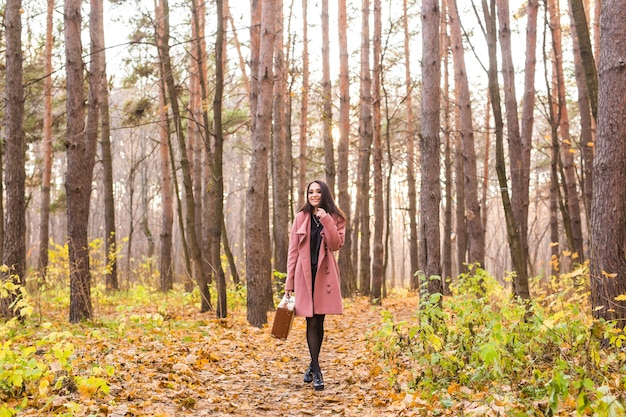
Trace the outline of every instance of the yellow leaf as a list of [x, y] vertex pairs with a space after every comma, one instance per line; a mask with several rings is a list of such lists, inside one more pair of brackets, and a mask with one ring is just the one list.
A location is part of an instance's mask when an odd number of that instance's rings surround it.
[[615, 278], [617, 277], [617, 273], [609, 273], [603, 270], [602, 273], [602, 275], [608, 278]]
[[587, 145], [589, 147], [593, 147], [596, 145], [592, 142], [588, 142]]
[[626, 301], [626, 293], [622, 293], [624, 294], [621, 294], [616, 297], [615, 298], [616, 301]]

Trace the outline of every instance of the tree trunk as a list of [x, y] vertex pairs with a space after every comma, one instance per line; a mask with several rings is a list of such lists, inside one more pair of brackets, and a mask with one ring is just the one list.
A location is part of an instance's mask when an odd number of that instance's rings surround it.
[[626, 39], [626, 10], [621, 0], [603, 0], [600, 23], [602, 28], [599, 66], [598, 125], [596, 156], [594, 162], [593, 193], [591, 223], [592, 235], [590, 268], [592, 313], [594, 317], [620, 321], [616, 323], [618, 327], [624, 328], [626, 321], [626, 302], [615, 298], [626, 294], [626, 256], [625, 252], [626, 238], [626, 187], [626, 104], [624, 98], [626, 94], [626, 76], [624, 60], [626, 53], [626, 44], [621, 40]]
[[[506, 222], [507, 236], [511, 258], [516, 274], [513, 284], [513, 294], [523, 299], [530, 299], [526, 262], [523, 252], [523, 246], [508, 189], [503, 139], [504, 122], [503, 121], [497, 72], [496, 19], [495, 0], [491, 0], [490, 7], [485, 0], [481, 0], [485, 17], [485, 21], [487, 29], [489, 60], [489, 91], [495, 123], [496, 170]], [[506, 48], [505, 52], [510, 55], [510, 48]], [[511, 133], [515, 134], [514, 128]], [[507, 77], [513, 75], [509, 73]]]
[[423, 26], [422, 41], [422, 84], [423, 88], [421, 108], [422, 116], [422, 122], [420, 144], [421, 154], [420, 231], [421, 249], [420, 253], [421, 263], [427, 283], [424, 288], [427, 294], [444, 293], [441, 278], [441, 255], [439, 220], [440, 216], [439, 209], [441, 198], [441, 190], [439, 185], [440, 169], [439, 151], [440, 141], [439, 137], [440, 115], [440, 82], [441, 74], [440, 65], [441, 61], [439, 41], [440, 9], [438, 0], [423, 0], [421, 9]]
[[287, 152], [287, 138], [285, 130], [286, 103], [285, 96], [287, 88], [286, 68], [284, 59], [283, 24], [283, 0], [277, 0], [276, 27], [276, 42], [274, 52], [275, 59], [274, 70], [273, 112], [274, 116], [272, 141], [273, 139], [272, 154], [273, 186], [273, 210], [274, 270], [287, 273], [287, 256], [289, 241], [289, 207], [290, 203], [289, 194], [290, 176], [288, 160], [291, 156]]
[[175, 126], [175, 131], [179, 146], [181, 169], [183, 177], [183, 183], [186, 213], [185, 222], [185, 229], [193, 266], [193, 275], [199, 286], [201, 298], [201, 312], [205, 312], [211, 309], [209, 289], [204, 275], [201, 255], [195, 227], [195, 205], [192, 180], [191, 169], [186, 150], [187, 148], [178, 101], [178, 96], [169, 51], [169, 9], [168, 0], [161, 0], [164, 18], [163, 35], [159, 50], [159, 57], [162, 63], [170, 105]]
[[374, 0], [374, 36], [372, 41], [373, 45], [373, 83], [372, 87], [373, 133], [373, 172], [374, 194], [374, 236], [372, 264], [372, 286], [370, 300], [375, 304], [381, 304], [381, 293], [384, 276], [383, 262], [384, 258], [384, 220], [385, 222], [383, 175], [382, 168], [383, 162], [381, 120], [381, 80], [382, 76], [381, 47], [382, 24], [380, 0]]
[[416, 162], [415, 151], [415, 139], [416, 135], [415, 120], [413, 110], [413, 93], [414, 83], [411, 77], [410, 54], [410, 32], [408, 14], [408, 7], [407, 0], [403, 0], [404, 53], [407, 119], [407, 141], [406, 145], [407, 181], [409, 228], [410, 283], [411, 290], [417, 290], [419, 285], [418, 278], [416, 274], [419, 268], [418, 261], [417, 207], [417, 197], [415, 173]]
[[580, 48], [580, 53], [583, 64], [592, 112], [595, 121], [598, 119], [598, 76], [589, 31], [587, 18], [582, 0], [570, 0], [571, 10], [575, 25]]
[[362, 0], [361, 56], [360, 88], [361, 94], [359, 124], [359, 154], [357, 170], [358, 179], [357, 198], [361, 239], [360, 244], [360, 266], [359, 270], [360, 278], [360, 294], [366, 296], [370, 295], [371, 278], [370, 263], [371, 265], [370, 244], [370, 201], [369, 166], [371, 149], [373, 137], [372, 114], [372, 102], [370, 64], [369, 11], [370, 4], [369, 0]]
[[582, 227], [581, 223], [580, 204], [578, 196], [577, 181], [571, 144], [572, 142], [569, 127], [569, 118], [566, 99], [565, 85], [562, 60], [561, 31], [560, 16], [558, 12], [560, 9], [558, 0], [550, 0], [550, 27], [552, 32], [554, 55], [554, 72], [556, 76], [556, 98], [555, 105], [559, 107], [559, 130], [561, 142], [560, 149], [560, 159], [562, 163], [563, 198], [562, 208], [565, 212], [563, 216], [564, 226], [567, 231], [568, 245], [573, 254], [575, 260], [581, 260], [584, 255], [583, 250]]
[[[173, 289], [172, 233], [174, 217], [172, 187], [172, 173], [170, 163], [170, 135], [166, 89], [164, 77], [162, 75], [159, 80], [159, 107], [158, 111], [159, 119], [158, 125], [159, 137], [160, 184], [161, 197], [162, 203], [160, 242], [160, 291], [165, 292]], [[160, 6], [156, 4], [155, 11], [155, 25], [157, 45], [159, 45], [162, 38], [163, 23], [162, 16], [162, 10]]]
[[308, 42], [308, 32], [307, 9], [308, 0], [302, 0], [303, 32], [302, 69], [302, 94], [300, 106], [299, 136], [298, 177], [298, 206], [302, 207], [306, 201], [306, 194], [307, 179], [306, 175], [307, 159], [308, 104], [309, 84], [309, 65]]
[[[259, 63], [256, 80], [258, 84], [258, 102], [254, 116], [254, 129], [252, 133], [252, 152], [250, 168], [250, 174], [246, 196], [246, 218], [245, 222], [246, 250], [246, 271], [248, 288], [247, 295], [247, 318], [250, 324], [257, 327], [263, 326], [267, 321], [267, 315], [268, 307], [271, 303], [271, 275], [269, 230], [268, 205], [268, 148], [270, 144], [273, 86], [273, 52], [275, 41], [275, 8], [276, 2], [272, 0], [263, 0], [261, 19], [261, 34], [259, 54]], [[270, 290], [268, 295], [268, 286]]]
[[474, 139], [470, 91], [467, 76], [462, 39], [461, 27], [455, 1], [450, 1], [449, 8], [452, 51], [455, 73], [455, 85], [457, 93], [457, 108], [460, 123], [459, 128], [463, 146], [463, 171], [465, 195], [465, 219], [468, 235], [468, 263], [484, 267], [485, 247], [485, 239], [478, 197], [478, 185]]
[[[81, 0], [65, 0], [64, 10], [67, 99], [66, 105], [67, 119], [66, 147], [67, 153], [66, 187], [67, 201], [68, 236], [70, 280], [70, 322], [75, 323], [92, 317], [91, 292], [91, 279], [88, 238], [87, 234], [92, 175], [95, 159], [96, 135], [91, 132], [86, 132], [85, 120], [83, 64], [81, 38]], [[95, 83], [93, 73], [89, 84], [89, 105], [96, 109], [100, 79]], [[88, 123], [87, 128], [97, 128], [97, 123]]]
[[338, 261], [341, 279], [341, 292], [344, 297], [352, 297], [356, 289], [356, 279], [352, 262], [352, 252], [351, 201], [349, 191], [349, 156], [350, 126], [349, 67], [348, 60], [346, 0], [338, 0], [338, 23], [340, 60], [339, 75], [340, 104], [339, 113], [339, 135], [337, 169], [338, 204], [342, 209], [346, 217], [346, 227], [344, 241], [345, 250], [339, 250]]
[[[442, 10], [440, 34], [442, 51], [441, 51], [443, 66], [443, 87], [442, 91], [443, 97], [442, 110], [444, 119], [443, 123], [444, 145], [444, 167], [445, 189], [442, 256], [442, 277], [443, 281], [444, 295], [451, 295], [449, 284], [453, 276], [452, 267], [452, 209], [453, 201], [452, 188], [453, 184], [452, 173], [451, 138], [451, 120], [450, 118], [452, 97], [450, 97], [449, 74], [449, 61], [450, 39], [447, 28], [447, 4], [448, 0], [442, 1]], [[407, 53], [406, 44], [405, 46], [405, 53]]]
[[573, 44], [573, 48], [576, 84], [578, 91], [578, 106], [580, 114], [580, 136], [579, 147], [582, 153], [582, 164], [580, 185], [583, 198], [583, 204], [585, 208], [586, 222], [589, 229], [590, 223], [593, 176], [593, 149], [594, 144], [593, 133], [593, 125], [589, 97], [587, 86], [584, 74], [584, 69], [580, 53], [579, 41], [570, 7], [571, 32]]
[[329, 23], [328, 0], [322, 0], [322, 11], [321, 15], [322, 31], [322, 127], [324, 148], [325, 164], [325, 180], [332, 194], [335, 195], [335, 184], [336, 174], [332, 133], [332, 91], [330, 75], [330, 57], [329, 52], [330, 48], [329, 31]]
[[109, 95], [106, 71], [106, 58], [104, 38], [103, 5], [101, 0], [91, 0], [92, 14], [96, 10], [100, 18], [90, 23], [97, 26], [90, 29], [95, 32], [97, 44], [93, 46], [92, 60], [99, 60], [98, 64], [101, 68], [98, 80], [93, 80], [100, 83], [99, 97], [101, 125], [101, 143], [103, 174], [104, 212], [105, 222], [105, 246], [107, 265], [105, 276], [105, 282], [107, 290], [119, 290], [119, 285], [117, 273], [117, 256], [115, 210], [115, 202], [113, 190], [113, 165], [110, 134]]
[[50, 235], [49, 231], [50, 217], [50, 205], [51, 179], [53, 155], [53, 146], [52, 127], [53, 123], [52, 104], [52, 58], [53, 36], [53, 17], [55, 0], [47, 0], [46, 31], [46, 36], [44, 54], [44, 103], [43, 126], [43, 138], [44, 150], [42, 175], [40, 217], [41, 221], [40, 225], [38, 263], [39, 279], [42, 284], [45, 280], [49, 260], [48, 254]]
[[[225, 38], [226, 22], [224, 16], [224, 9], [227, 8], [226, 0], [217, 0], [217, 34], [215, 44], [216, 85], [213, 103], [215, 132], [211, 178], [210, 184], [214, 190], [214, 196], [213, 201], [215, 216], [210, 226], [211, 238], [212, 263], [216, 276], [217, 291], [218, 295], [216, 314], [218, 318], [227, 318], [227, 297], [225, 276], [221, 262], [221, 234], [224, 221], [223, 196], [224, 192], [223, 175], [223, 154], [224, 134], [222, 122], [222, 103], [224, 83], [225, 53]], [[205, 94], [204, 79], [205, 70], [201, 78], [203, 98]], [[209, 119], [205, 117], [205, 124]]]
[[521, 120], [521, 163], [523, 168], [521, 174], [521, 187], [519, 197], [521, 201], [520, 216], [522, 222], [521, 233], [523, 252], [526, 258], [526, 264], [529, 265], [528, 230], [528, 212], [530, 203], [529, 196], [531, 153], [534, 121], [535, 89], [537, 20], [538, 11], [539, 7], [538, 0], [529, 0], [527, 6], [526, 45], [526, 50], [524, 74], [524, 91], [523, 106]]
[[[3, 243], [3, 264], [9, 268], [7, 272], [2, 272], [2, 281], [10, 281], [19, 286], [24, 285], [24, 278], [26, 259], [26, 249], [25, 238], [26, 226], [25, 177], [24, 101], [21, 33], [22, 29], [21, 16], [21, 0], [8, 0], [6, 4], [6, 75], [5, 142], [6, 157], [5, 174], [6, 194], [5, 231]], [[19, 311], [12, 309], [11, 303], [19, 296], [19, 292], [15, 291], [6, 298], [0, 298], [0, 316], [8, 317], [19, 315]]]

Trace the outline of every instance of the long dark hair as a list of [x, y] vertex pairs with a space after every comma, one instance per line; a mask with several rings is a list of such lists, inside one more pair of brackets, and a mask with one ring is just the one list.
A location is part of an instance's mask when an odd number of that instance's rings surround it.
[[336, 205], [334, 201], [330, 190], [328, 186], [324, 181], [320, 180], [313, 180], [307, 185], [305, 193], [305, 202], [299, 211], [304, 211], [313, 214], [314, 208], [308, 201], [308, 195], [310, 186], [314, 183], [316, 183], [320, 186], [321, 192], [321, 198], [319, 206], [324, 209], [327, 213], [332, 215], [335, 214], [339, 216], [345, 221], [346, 217], [343, 211]]

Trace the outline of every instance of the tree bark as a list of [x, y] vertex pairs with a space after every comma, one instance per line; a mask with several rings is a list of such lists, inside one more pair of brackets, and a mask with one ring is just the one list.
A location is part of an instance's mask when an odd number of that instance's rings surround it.
[[485, 250], [485, 239], [478, 197], [478, 185], [472, 115], [471, 100], [466, 68], [460, 23], [455, 1], [450, 1], [449, 5], [451, 41], [455, 73], [455, 85], [457, 93], [457, 108], [460, 123], [459, 128], [462, 140], [463, 156], [463, 171], [465, 195], [465, 220], [468, 233], [468, 263], [476, 264], [480, 267], [484, 266]]
[[50, 235], [49, 224], [50, 226], [50, 194], [53, 154], [53, 146], [52, 127], [53, 123], [52, 104], [52, 59], [53, 37], [53, 17], [55, 0], [47, 0], [46, 29], [46, 37], [44, 51], [44, 103], [43, 126], [43, 138], [44, 152], [42, 174], [40, 216], [41, 220], [39, 238], [38, 268], [40, 283], [45, 282], [49, 259], [48, 254]]
[[[24, 98], [21, 35], [22, 29], [21, 14], [22, 0], [7, 0], [5, 14], [6, 40], [6, 96], [5, 125], [6, 135], [4, 140], [6, 156], [5, 167], [6, 205], [2, 263], [8, 267], [8, 271], [2, 273], [2, 281], [11, 281], [19, 287], [23, 285], [26, 262], [26, 246], [25, 239], [26, 225], [25, 178]], [[14, 291], [6, 298], [0, 298], [0, 316], [9, 317], [20, 314], [11, 305], [19, 295], [19, 291]]]
[[[159, 80], [159, 107], [158, 112], [159, 120], [158, 124], [159, 140], [160, 182], [160, 187], [162, 203], [161, 210], [160, 255], [159, 259], [160, 281], [160, 291], [167, 292], [173, 288], [172, 234], [174, 217], [172, 187], [172, 172], [170, 166], [170, 135], [166, 89], [164, 77], [162, 75]], [[161, 7], [155, 3], [155, 26], [157, 45], [158, 48], [162, 39], [163, 22], [162, 11]]]
[[91, 0], [92, 14], [97, 13], [98, 17], [90, 22], [90, 26], [94, 25], [90, 30], [94, 31], [97, 44], [93, 45], [92, 60], [98, 61], [100, 69], [98, 76], [94, 81], [100, 83], [99, 111], [101, 128], [101, 143], [103, 174], [104, 211], [105, 223], [105, 246], [107, 265], [105, 276], [105, 283], [107, 290], [119, 290], [119, 286], [117, 270], [117, 256], [115, 210], [115, 202], [113, 190], [113, 164], [110, 135], [109, 95], [106, 71], [106, 58], [104, 36], [103, 5], [102, 0]]
[[[217, 0], [217, 34], [215, 44], [216, 83], [214, 101], [213, 99], [214, 122], [215, 131], [212, 167], [210, 184], [214, 190], [213, 201], [215, 216], [210, 226], [211, 238], [211, 259], [216, 278], [218, 296], [216, 314], [218, 318], [227, 318], [227, 297], [225, 276], [221, 261], [221, 234], [224, 221], [223, 196], [224, 192], [223, 175], [223, 155], [224, 133], [222, 121], [222, 104], [224, 84], [225, 55], [225, 39], [226, 23], [224, 11], [227, 6], [226, 0]], [[204, 78], [205, 71], [202, 72], [201, 79], [203, 97], [205, 95]], [[205, 124], [209, 119], [205, 117]]]
[[[506, 168], [503, 139], [504, 126], [497, 73], [496, 18], [496, 0], [491, 0], [490, 5], [487, 5], [487, 0], [481, 0], [485, 17], [489, 58], [489, 90], [495, 124], [496, 170], [506, 222], [507, 236], [511, 258], [516, 274], [513, 284], [513, 294], [523, 299], [530, 299], [526, 262], [523, 252], [523, 246], [512, 203], [508, 191]], [[510, 48], [507, 48], [506, 53], [510, 56]], [[511, 133], [515, 134], [514, 127]], [[503, 11], [503, 15], [509, 15]], [[508, 76], [513, 75], [509, 71]]]
[[349, 73], [347, 37], [347, 23], [346, 0], [338, 0], [338, 15], [339, 61], [339, 83], [340, 97], [339, 120], [339, 139], [337, 157], [337, 172], [338, 204], [342, 209], [346, 217], [345, 221], [346, 227], [344, 241], [345, 250], [339, 251], [338, 261], [341, 279], [341, 289], [343, 297], [352, 297], [356, 289], [356, 279], [352, 262], [352, 250], [351, 201], [349, 191], [349, 164], [350, 118]]
[[441, 198], [441, 192], [439, 184], [440, 168], [439, 150], [440, 142], [439, 134], [440, 116], [440, 80], [441, 76], [440, 63], [439, 29], [440, 23], [440, 9], [438, 0], [423, 0], [421, 9], [423, 30], [422, 37], [422, 84], [423, 88], [421, 105], [422, 121], [420, 144], [421, 152], [420, 233], [421, 246], [420, 256], [425, 278], [427, 282], [424, 289], [427, 294], [444, 293], [441, 278], [441, 255], [439, 220], [440, 216], [439, 209]]
[[250, 324], [257, 327], [263, 326], [267, 321], [267, 315], [268, 307], [271, 303], [271, 276], [269, 228], [268, 189], [268, 148], [270, 144], [273, 86], [273, 52], [275, 41], [275, 8], [276, 2], [272, 0], [263, 0], [261, 19], [261, 34], [259, 54], [259, 62], [256, 80], [258, 87], [258, 102], [254, 116], [254, 129], [252, 133], [252, 152], [250, 168], [250, 174], [246, 196], [246, 218], [245, 222], [246, 258], [246, 271], [248, 288], [247, 295], [247, 318]]
[[556, 98], [555, 105], [559, 107], [558, 117], [560, 138], [560, 156], [562, 163], [563, 199], [562, 208], [567, 212], [562, 215], [565, 225], [565, 229], [570, 233], [567, 233], [569, 249], [573, 252], [574, 260], [581, 261], [584, 257], [580, 205], [572, 147], [572, 140], [569, 127], [569, 118], [567, 106], [562, 56], [563, 56], [561, 36], [560, 9], [558, 0], [550, 0], [550, 27], [552, 32], [554, 55], [554, 66], [556, 78]]
[[593, 193], [591, 223], [592, 235], [590, 268], [592, 313], [594, 317], [610, 320], [619, 320], [617, 327], [624, 328], [626, 321], [626, 302], [615, 298], [626, 293], [626, 256], [625, 252], [626, 238], [626, 187], [626, 103], [624, 99], [626, 93], [626, 65], [623, 60], [626, 55], [626, 45], [623, 41], [626, 37], [626, 11], [621, 0], [603, 0], [600, 23], [602, 28], [599, 66], [598, 121], [596, 156], [594, 162]]
[[408, 0], [403, 0], [404, 55], [407, 117], [407, 139], [406, 149], [408, 209], [409, 223], [409, 245], [410, 267], [410, 286], [411, 290], [417, 290], [419, 285], [418, 278], [416, 274], [419, 268], [418, 261], [418, 244], [417, 221], [417, 197], [415, 173], [416, 162], [415, 151], [415, 138], [416, 136], [415, 119], [413, 111], [413, 93], [414, 83], [411, 77], [410, 50], [410, 32], [408, 14]]
[[[452, 214], [453, 198], [452, 191], [453, 187], [452, 170], [451, 139], [451, 119], [450, 117], [452, 100], [450, 96], [449, 71], [449, 62], [450, 38], [448, 34], [447, 11], [447, 4], [449, 0], [443, 0], [442, 5], [440, 34], [441, 40], [441, 53], [443, 65], [442, 112], [443, 110], [444, 162], [445, 193], [444, 206], [443, 234], [442, 255], [442, 277], [443, 281], [444, 295], [451, 295], [449, 284], [453, 276], [452, 267]], [[405, 45], [405, 53], [407, 52]]]
[[[67, 154], [66, 186], [67, 202], [68, 236], [70, 280], [70, 306], [69, 319], [72, 324], [92, 317], [91, 292], [91, 279], [88, 238], [87, 234], [92, 175], [95, 159], [96, 135], [86, 133], [85, 118], [85, 99], [83, 89], [84, 85], [81, 36], [81, 0], [65, 0], [64, 9], [67, 98], [66, 106], [67, 118], [66, 146]], [[99, 83], [89, 81], [89, 106], [97, 105], [93, 102], [98, 98]], [[94, 125], [92, 121], [87, 127], [93, 129]]]
[[380, 0], [374, 0], [374, 36], [372, 40], [373, 46], [373, 83], [372, 87], [373, 133], [373, 172], [374, 194], [374, 231], [372, 265], [372, 286], [370, 298], [372, 303], [380, 305], [382, 301], [382, 289], [384, 278], [384, 227], [385, 221], [383, 175], [382, 169], [383, 161], [381, 121], [381, 84], [382, 72], [381, 51], [382, 47], [381, 42], [382, 28], [381, 5]]
[[593, 124], [589, 96], [586, 82], [584, 74], [584, 69], [580, 53], [579, 43], [575, 25], [570, 6], [571, 33], [572, 37], [576, 83], [578, 91], [578, 99], [577, 101], [580, 114], [580, 134], [579, 147], [582, 153], [582, 164], [580, 185], [583, 198], [583, 206], [585, 207], [586, 223], [590, 228], [591, 201], [592, 199], [594, 141], [593, 134]]
[[581, 58], [583, 63], [584, 71], [588, 90], [592, 113], [595, 121], [598, 119], [598, 76], [589, 31], [588, 22], [582, 0], [570, 0], [571, 9], [576, 28], [577, 36], [579, 40]]
[[289, 194], [290, 177], [288, 160], [292, 156], [287, 151], [287, 137], [285, 129], [286, 108], [287, 72], [284, 58], [283, 1], [277, 0], [276, 27], [276, 42], [274, 50], [274, 87], [273, 112], [274, 116], [272, 140], [273, 144], [272, 148], [273, 194], [273, 210], [274, 270], [287, 273], [287, 256], [289, 241], [289, 207], [290, 203]]
[[361, 295], [369, 296], [371, 287], [371, 272], [370, 267], [371, 263], [370, 246], [370, 195], [369, 172], [370, 156], [373, 137], [372, 114], [372, 102], [370, 64], [369, 13], [370, 4], [369, 0], [362, 0], [361, 54], [360, 87], [361, 94], [359, 124], [359, 156], [357, 166], [358, 184], [356, 201], [358, 205], [359, 218], [358, 219], [361, 238], [360, 243], [360, 265], [359, 269], [360, 281], [359, 289]]
[[322, 127], [324, 148], [325, 170], [325, 179], [327, 184], [333, 195], [335, 195], [335, 189], [336, 173], [333, 141], [332, 134], [332, 89], [330, 75], [330, 54], [329, 23], [328, 0], [322, 0], [322, 12], [321, 16], [322, 30]]
[[298, 206], [302, 207], [306, 201], [306, 194], [307, 179], [306, 175], [307, 159], [308, 108], [309, 80], [309, 64], [308, 41], [308, 22], [307, 18], [308, 6], [308, 0], [302, 0], [303, 31], [302, 70], [302, 94], [300, 106], [299, 137], [298, 175]]
[[163, 12], [163, 35], [159, 50], [159, 57], [162, 63], [167, 90], [172, 113], [177, 140], [179, 145], [181, 169], [183, 177], [183, 185], [186, 211], [185, 222], [185, 229], [193, 266], [193, 276], [198, 284], [201, 297], [201, 312], [211, 311], [210, 295], [208, 286], [203, 273], [202, 259], [195, 227], [195, 204], [193, 192], [193, 187], [190, 162], [186, 152], [187, 148], [178, 101], [178, 94], [175, 83], [169, 50], [169, 7], [168, 0], [161, 0]]

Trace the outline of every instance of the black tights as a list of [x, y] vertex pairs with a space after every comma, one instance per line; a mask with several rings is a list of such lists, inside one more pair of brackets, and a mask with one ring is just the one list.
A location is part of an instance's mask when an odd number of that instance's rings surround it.
[[320, 372], [319, 360], [319, 356], [324, 335], [324, 323], [325, 315], [321, 314], [314, 314], [314, 316], [306, 318], [307, 325], [306, 336], [311, 358], [311, 363], [310, 365], [313, 372]]

